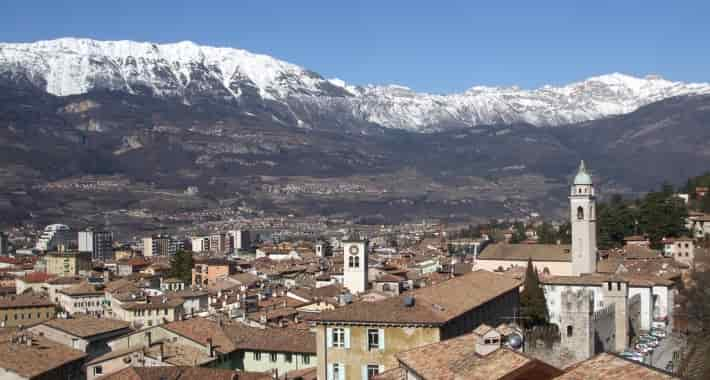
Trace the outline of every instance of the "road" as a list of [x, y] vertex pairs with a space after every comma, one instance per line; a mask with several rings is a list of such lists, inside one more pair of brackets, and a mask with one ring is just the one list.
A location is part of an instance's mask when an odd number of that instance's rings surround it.
[[680, 351], [685, 343], [685, 339], [679, 334], [669, 334], [665, 339], [661, 340], [658, 347], [653, 352], [651, 356], [651, 361], [649, 364], [664, 371], [668, 363], [672, 361], [674, 352], [676, 351]]

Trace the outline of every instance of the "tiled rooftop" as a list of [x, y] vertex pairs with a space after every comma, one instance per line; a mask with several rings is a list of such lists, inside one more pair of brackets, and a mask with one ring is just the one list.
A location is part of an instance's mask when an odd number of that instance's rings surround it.
[[0, 336], [0, 367], [16, 373], [25, 378], [31, 378], [58, 367], [74, 361], [83, 359], [86, 355], [85, 353], [54, 342], [42, 337], [25, 334], [32, 337], [32, 344], [20, 343], [19, 342], [13, 343], [13, 337], [16, 338], [20, 336], [19, 334], [8, 333]]
[[512, 260], [521, 261], [530, 258], [535, 261], [556, 261], [571, 262], [570, 245], [540, 244], [514, 244], [498, 243], [489, 245], [480, 253], [479, 260]]
[[566, 369], [565, 374], [557, 378], [559, 380], [628, 380], [633, 379], [654, 380], [677, 379], [676, 377], [647, 366], [620, 357], [609, 353], [603, 353]]
[[125, 329], [129, 328], [129, 323], [123, 321], [103, 318], [81, 317], [82, 318], [66, 319], [55, 319], [44, 322], [44, 325], [60, 330], [81, 338], [87, 338], [98, 335]]

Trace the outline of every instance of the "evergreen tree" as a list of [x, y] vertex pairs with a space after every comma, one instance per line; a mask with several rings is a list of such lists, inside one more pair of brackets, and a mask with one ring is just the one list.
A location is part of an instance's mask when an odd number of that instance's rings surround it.
[[525, 225], [521, 222], [517, 222], [514, 226], [513, 231], [513, 235], [510, 242], [514, 244], [518, 244], [527, 239], [527, 237], [525, 234]]
[[536, 270], [533, 265], [531, 258], [529, 258], [525, 278], [524, 288], [520, 295], [521, 315], [524, 318], [526, 327], [528, 328], [536, 326], [545, 325], [548, 323], [548, 311], [545, 296]]
[[555, 244], [557, 240], [557, 235], [554, 230], [551, 224], [544, 221], [536, 230], [538, 238], [538, 243], [543, 244]]
[[184, 250], [180, 250], [173, 255], [170, 259], [170, 269], [169, 273], [170, 277], [174, 277], [179, 279], [188, 284], [192, 282], [192, 270], [194, 263], [192, 253]]
[[659, 192], [653, 192], [646, 195], [641, 203], [639, 213], [639, 221], [641, 229], [650, 239], [652, 248], [657, 249], [661, 247], [661, 240], [665, 237], [678, 237], [686, 233], [685, 222], [687, 215], [687, 209], [682, 200], [664, 191]]

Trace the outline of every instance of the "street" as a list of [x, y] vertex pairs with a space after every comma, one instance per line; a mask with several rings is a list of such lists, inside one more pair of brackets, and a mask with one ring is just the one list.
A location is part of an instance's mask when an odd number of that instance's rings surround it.
[[685, 343], [685, 338], [678, 334], [669, 334], [667, 337], [659, 342], [659, 346], [655, 349], [650, 357], [650, 363], [647, 364], [662, 370], [665, 370], [669, 362], [672, 361], [674, 352], [681, 350]]

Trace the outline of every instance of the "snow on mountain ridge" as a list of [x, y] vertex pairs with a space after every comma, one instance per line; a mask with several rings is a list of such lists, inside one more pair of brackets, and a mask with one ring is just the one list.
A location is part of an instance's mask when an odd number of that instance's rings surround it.
[[[420, 93], [401, 85], [379, 85], [353, 86], [339, 79], [327, 80], [304, 68], [269, 56], [232, 48], [203, 46], [187, 41], [165, 44], [128, 41], [100, 41], [73, 37], [30, 43], [0, 43], [0, 73], [22, 74], [34, 84], [50, 93], [61, 96], [80, 94], [99, 88], [162, 96], [180, 97], [189, 104], [193, 98], [231, 99], [238, 102], [245, 98], [272, 101], [283, 104], [299, 125], [312, 114], [347, 113], [356, 119], [388, 127], [423, 132], [431, 132], [451, 127], [523, 122], [541, 126], [552, 126], [579, 122], [631, 112], [646, 104], [680, 95], [710, 94], [710, 84], [673, 82], [656, 76], [639, 78], [619, 73], [600, 75], [562, 86], [547, 85], [536, 89], [522, 89], [515, 86], [507, 87], [474, 86], [463, 92], [445, 95]], [[300, 107], [290, 107], [296, 101]]]

